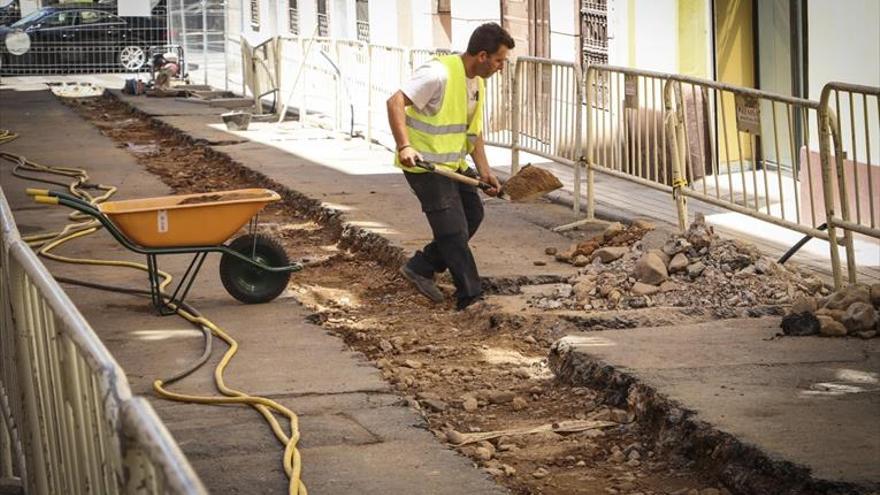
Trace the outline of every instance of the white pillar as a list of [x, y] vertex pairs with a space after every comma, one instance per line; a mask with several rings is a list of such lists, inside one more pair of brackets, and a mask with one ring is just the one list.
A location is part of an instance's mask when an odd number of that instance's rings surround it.
[[462, 52], [466, 50], [469, 39], [474, 29], [480, 25], [489, 22], [501, 23], [500, 2], [475, 2], [472, 0], [451, 0], [451, 15], [452, 35], [451, 46], [452, 50]]

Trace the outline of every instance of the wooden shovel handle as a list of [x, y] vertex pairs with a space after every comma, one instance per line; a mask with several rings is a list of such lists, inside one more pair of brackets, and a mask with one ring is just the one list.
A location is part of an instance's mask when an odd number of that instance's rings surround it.
[[416, 160], [416, 165], [424, 169], [453, 180], [486, 190], [492, 189], [494, 187], [489, 184], [478, 179], [466, 176], [443, 167], [437, 167], [432, 163], [420, 160]]

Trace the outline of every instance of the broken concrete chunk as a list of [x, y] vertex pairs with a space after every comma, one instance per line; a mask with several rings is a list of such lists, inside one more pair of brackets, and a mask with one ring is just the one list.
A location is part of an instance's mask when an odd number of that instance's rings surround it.
[[556, 255], [558, 251], [556, 247], [548, 247], [546, 248], [545, 249], [545, 254], [550, 255]]
[[820, 326], [820, 335], [832, 337], [844, 336], [847, 334], [847, 330], [844, 325], [830, 317], [823, 315], [817, 316]]
[[828, 299], [824, 307], [828, 309], [837, 310], [847, 310], [853, 303], [858, 302], [869, 303], [871, 302], [869, 289], [863, 286], [854, 285], [842, 289], [832, 294]]
[[597, 250], [594, 254], [594, 256], [599, 258], [604, 263], [608, 263], [616, 260], [620, 258], [630, 250], [626, 247], [605, 247]]
[[666, 266], [662, 259], [653, 253], [647, 253], [640, 258], [636, 264], [634, 272], [637, 279], [647, 284], [653, 285], [657, 285], [665, 281], [668, 277]]
[[704, 263], [700, 262], [696, 262], [687, 266], [687, 273], [691, 278], [695, 278], [700, 276], [706, 268]]
[[818, 307], [816, 299], [811, 297], [805, 296], [799, 296], [793, 301], [790, 313], [803, 313], [805, 312], [814, 313], [817, 311]]
[[843, 322], [844, 325], [850, 333], [873, 330], [877, 320], [877, 312], [872, 305], [862, 302], [855, 302], [847, 310]]
[[673, 256], [669, 263], [668, 268], [669, 273], [674, 273], [682, 271], [686, 269], [689, 263], [687, 256], [683, 253], [678, 253]]
[[631, 289], [631, 293], [636, 296], [652, 295], [660, 291], [659, 287], [653, 285], [649, 285], [641, 282], [636, 282]]

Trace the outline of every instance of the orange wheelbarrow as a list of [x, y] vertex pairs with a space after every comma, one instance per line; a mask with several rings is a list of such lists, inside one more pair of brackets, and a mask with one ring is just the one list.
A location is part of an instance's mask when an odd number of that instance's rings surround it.
[[[216, 252], [222, 253], [219, 268], [222, 284], [230, 295], [241, 302], [251, 304], [272, 301], [286, 289], [291, 273], [303, 269], [300, 263], [291, 263], [279, 242], [270, 236], [256, 233], [258, 213], [269, 203], [281, 199], [276, 192], [266, 189], [246, 189], [209, 193], [179, 195], [108, 202], [95, 205], [67, 193], [38, 189], [27, 189], [37, 202], [48, 204], [61, 204], [96, 218], [120, 244], [133, 251], [146, 255], [152, 303], [162, 315], [175, 313], [173, 306], [182, 304], [201, 268], [207, 253]], [[192, 261], [170, 297], [160, 293], [160, 277], [157, 256], [167, 254], [194, 254]], [[247, 223], [251, 223], [247, 233], [223, 244]]]

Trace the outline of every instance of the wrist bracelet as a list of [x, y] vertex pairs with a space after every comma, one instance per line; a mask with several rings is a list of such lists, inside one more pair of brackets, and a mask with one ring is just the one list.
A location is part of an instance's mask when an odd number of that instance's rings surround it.
[[413, 147], [409, 144], [405, 144], [407, 145], [403, 145], [397, 148], [397, 151], [398, 153], [404, 149], [409, 147]]

